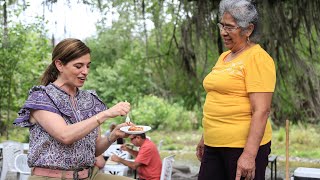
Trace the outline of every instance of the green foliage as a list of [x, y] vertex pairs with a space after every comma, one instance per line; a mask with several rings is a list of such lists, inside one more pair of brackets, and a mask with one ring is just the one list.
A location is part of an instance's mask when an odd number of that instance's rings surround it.
[[[8, 15], [9, 23], [6, 30], [1, 25], [0, 34], [4, 34], [6, 32], [7, 36], [1, 36], [0, 41], [0, 108], [0, 125], [1, 134], [7, 132], [7, 128], [11, 126], [13, 120], [16, 116], [16, 113], [26, 99], [30, 87], [36, 84], [40, 74], [43, 70], [46, 61], [43, 61], [48, 55], [49, 48], [47, 39], [43, 37], [45, 30], [39, 21], [42, 19], [35, 19], [34, 23], [30, 24], [25, 24], [18, 22], [11, 22], [9, 18], [15, 17], [20, 13], [20, 9], [9, 11]], [[11, 135], [7, 134], [7, 138]], [[14, 115], [11, 115], [13, 111]]]
[[[278, 1], [274, 4], [264, 3], [261, 7], [262, 20], [263, 24], [263, 31], [262, 43], [266, 49], [274, 59], [277, 67], [277, 82], [273, 102], [273, 110], [272, 115], [276, 121], [275, 122], [279, 125], [283, 120], [288, 119], [294, 123], [303, 122], [309, 122], [315, 124], [319, 122], [320, 111], [319, 108], [320, 97], [319, 90], [319, 74], [317, 70], [319, 63], [319, 21], [314, 19], [311, 14], [320, 10], [315, 6], [314, 1], [308, 1], [308, 4], [297, 1], [283, 2]], [[293, 26], [274, 26], [277, 24], [286, 24], [295, 21]], [[304, 8], [304, 12], [299, 10]]]
[[[320, 149], [318, 145], [319, 144], [320, 134], [316, 132], [320, 132], [320, 126], [318, 125], [302, 124], [300, 123], [296, 125], [292, 124], [291, 123], [289, 130], [289, 152], [290, 156], [295, 157], [313, 158], [320, 159]], [[286, 139], [286, 135], [285, 128], [282, 127], [277, 130], [273, 132], [272, 147], [272, 154], [276, 154], [285, 156]]]
[[10, 131], [8, 137], [8, 138], [5, 136], [0, 136], [0, 142], [1, 142], [5, 141], [9, 139], [10, 140], [19, 142], [28, 143], [29, 141], [29, 129], [27, 128], [15, 127], [12, 125], [10, 125]]
[[136, 63], [133, 61], [118, 59], [112, 67], [105, 64], [101, 64], [101, 66], [96, 68], [96, 72], [92, 73], [89, 77], [95, 76], [95, 78], [90, 78], [85, 87], [87, 89], [95, 89], [101, 98], [108, 104], [114, 104], [117, 102], [126, 100], [129, 102], [137, 102], [139, 98], [144, 94], [142, 93], [148, 93], [150, 88], [152, 87], [151, 83], [147, 77], [148, 69], [143, 69], [142, 66], [137, 65], [133, 66]]
[[[196, 55], [198, 59], [190, 65], [180, 61], [182, 56], [180, 50], [185, 51], [193, 47], [192, 42], [185, 42], [181, 37], [180, 25], [183, 21], [175, 11], [176, 4], [166, 2], [150, 1], [146, 1], [144, 5], [139, 2], [118, 1], [112, 4], [116, 8], [120, 18], [113, 22], [111, 27], [107, 26], [103, 19], [98, 25], [98, 37], [89, 40], [88, 45], [93, 49], [92, 58], [94, 62], [92, 65], [92, 69], [101, 65], [104, 69], [107, 65], [109, 68], [114, 69], [114, 65], [119, 60], [131, 66], [135, 71], [139, 71], [140, 78], [145, 78], [146, 88], [135, 87], [141, 95], [150, 94], [154, 94], [158, 96], [172, 101], [181, 103], [188, 109], [200, 108], [204, 99], [204, 91], [202, 87], [202, 80], [204, 76], [211, 68], [216, 60], [217, 52], [208, 51], [202, 47], [210, 45], [215, 50], [215, 46], [211, 40], [198, 40], [196, 36], [192, 37], [192, 41], [197, 41], [196, 48], [196, 52], [185, 52], [186, 56]], [[105, 99], [109, 102], [117, 98], [112, 95]], [[123, 83], [121, 77], [118, 77], [121, 82], [116, 87], [122, 89]], [[113, 72], [112, 76], [124, 76], [126, 73], [117, 74]], [[148, 25], [154, 25], [155, 29], [150, 29]], [[186, 72], [186, 68], [191, 68], [192, 72]], [[120, 90], [116, 96], [123, 96]], [[135, 97], [136, 93], [130, 93], [131, 97]], [[145, 30], [144, 23], [147, 23], [148, 27]], [[133, 79], [134, 77], [125, 77], [125, 79]], [[101, 75], [99, 71], [94, 77]], [[108, 2], [104, 5], [109, 7]], [[135, 81], [139, 80], [135, 78]]]
[[161, 98], [151, 95], [145, 96], [140, 99], [138, 104], [132, 109], [132, 118], [134, 123], [144, 125], [149, 125], [155, 130], [170, 130], [175, 131], [175, 130], [179, 131], [190, 130], [192, 126], [192, 123], [196, 122], [194, 113], [186, 110], [181, 106], [177, 104], [168, 102]]
[[[112, 105], [120, 101], [126, 100], [134, 104], [138, 101], [141, 96], [151, 93], [152, 89], [156, 89], [156, 85], [150, 78], [152, 71], [152, 67], [146, 65], [145, 59], [143, 59], [143, 54], [142, 47], [139, 40], [135, 40], [135, 38], [131, 36], [130, 32], [125, 32], [121, 29], [110, 29], [100, 34], [101, 38], [88, 40], [88, 45], [92, 50], [92, 64], [89, 79], [85, 86], [86, 89], [95, 89], [101, 98], [105, 101], [107, 105]], [[127, 33], [122, 35], [121, 32]]]
[[161, 140], [162, 141], [162, 145], [161, 150], [167, 150], [190, 151], [194, 152], [195, 149], [197, 144], [198, 144], [202, 134], [202, 131], [198, 130], [188, 130], [182, 131], [178, 130], [176, 131], [160, 130], [156, 130], [154, 131], [148, 132], [147, 134], [155, 144], [159, 144]]
[[279, 142], [284, 142], [286, 138], [286, 135], [285, 128], [283, 128], [281, 127], [278, 131], [276, 135], [276, 140]]
[[302, 144], [308, 147], [316, 144], [319, 143], [320, 135], [318, 132], [317, 134], [316, 128], [310, 125], [307, 125], [299, 123], [298, 125], [292, 126], [292, 128], [290, 128], [290, 131], [296, 132], [300, 132], [298, 133], [291, 133], [290, 136], [290, 143], [293, 144]]

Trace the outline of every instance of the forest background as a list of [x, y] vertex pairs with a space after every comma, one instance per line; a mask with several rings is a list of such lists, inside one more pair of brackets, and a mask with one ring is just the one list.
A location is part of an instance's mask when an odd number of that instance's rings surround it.
[[[137, 124], [150, 125], [157, 141], [170, 132], [176, 132], [190, 138], [194, 133], [198, 140], [201, 134], [202, 107], [205, 97], [205, 92], [202, 85], [202, 80], [211, 70], [220, 54], [225, 50], [217, 28], [218, 18], [218, 7], [219, 1], [191, 0], [119, 0], [115, 1], [107, 0], [80, 0], [78, 1], [99, 12], [101, 19], [96, 25], [97, 30], [96, 34], [85, 39], [86, 44], [92, 49], [92, 63], [89, 77], [84, 88], [89, 89], [95, 89], [107, 106], [111, 106], [120, 101], [126, 100], [132, 104], [131, 119]], [[319, 51], [320, 27], [320, 1], [296, 0], [261, 0], [256, 2], [260, 15], [260, 23], [261, 39], [259, 44], [272, 56], [276, 65], [277, 83], [272, 104], [272, 111], [270, 116], [275, 133], [274, 137], [273, 152], [284, 155], [284, 127], [286, 118], [290, 120], [293, 133], [296, 137], [291, 140], [291, 144], [296, 144], [295, 149], [292, 153], [297, 156], [320, 159], [320, 150], [317, 144], [320, 137], [320, 93], [319, 84], [320, 56]], [[26, 10], [31, 2], [20, 0], [0, 0], [0, 35], [0, 140], [16, 140], [24, 142], [28, 141], [28, 129], [14, 127], [12, 123], [28, 95], [28, 90], [33, 86], [39, 84], [39, 79], [43, 71], [51, 62], [51, 52], [53, 47], [57, 42], [56, 37], [48, 33], [46, 26], [45, 13], [28, 24], [14, 20]], [[177, 136], [166, 137], [165, 146], [168, 150], [185, 148], [177, 146]], [[43, 10], [49, 11], [58, 0], [43, 0]], [[179, 138], [194, 151], [196, 140]], [[117, 19], [113, 19], [111, 26], [107, 24], [110, 11], [114, 11], [119, 15]], [[103, 130], [107, 130], [111, 120], [102, 126]], [[123, 122], [123, 118], [117, 118], [113, 121], [118, 123]], [[154, 28], [148, 28], [148, 24], [152, 24]]]

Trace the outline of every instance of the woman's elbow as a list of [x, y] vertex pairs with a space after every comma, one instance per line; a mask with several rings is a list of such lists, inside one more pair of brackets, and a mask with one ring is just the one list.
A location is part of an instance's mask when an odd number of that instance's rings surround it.
[[65, 145], [70, 145], [74, 143], [74, 139], [69, 136], [65, 135], [61, 135], [55, 138], [55, 139], [61, 143]]
[[252, 114], [253, 116], [257, 115], [263, 117], [268, 117], [269, 116], [271, 111], [270, 108], [264, 108], [260, 109], [253, 109]]
[[271, 112], [270, 108], [271, 107], [267, 108], [266, 108], [262, 110], [262, 114], [265, 116], [269, 116], [270, 114], [270, 110]]

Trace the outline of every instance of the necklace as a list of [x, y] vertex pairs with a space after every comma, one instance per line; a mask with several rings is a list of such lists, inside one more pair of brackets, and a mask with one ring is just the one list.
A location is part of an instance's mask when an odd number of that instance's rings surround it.
[[247, 45], [244, 45], [241, 49], [235, 52], [231, 52], [230, 54], [232, 57], [236, 57], [237, 55], [238, 54], [244, 50], [245, 48], [246, 50]]
[[247, 45], [244, 45], [241, 49], [236, 52], [233, 53], [232, 50], [230, 54], [228, 54], [224, 60], [224, 62], [228, 62], [232, 60], [240, 53], [248, 47]]

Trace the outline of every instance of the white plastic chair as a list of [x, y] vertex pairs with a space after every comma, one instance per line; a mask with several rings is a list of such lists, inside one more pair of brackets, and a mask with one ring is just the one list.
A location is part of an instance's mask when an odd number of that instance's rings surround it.
[[18, 142], [10, 141], [5, 141], [7, 142], [3, 142], [3, 160], [1, 176], [1, 180], [5, 180], [8, 172], [17, 172], [18, 178], [19, 180], [20, 178], [20, 174], [16, 168], [15, 167], [15, 157], [18, 155], [23, 153], [23, 144]]
[[175, 155], [170, 155], [172, 156], [165, 157], [162, 162], [162, 168], [161, 173], [160, 180], [171, 180], [173, 166], [174, 158]]
[[31, 168], [28, 166], [27, 161], [27, 154], [20, 154], [16, 156], [15, 161], [15, 167], [20, 174], [20, 180], [27, 180], [31, 173]]

